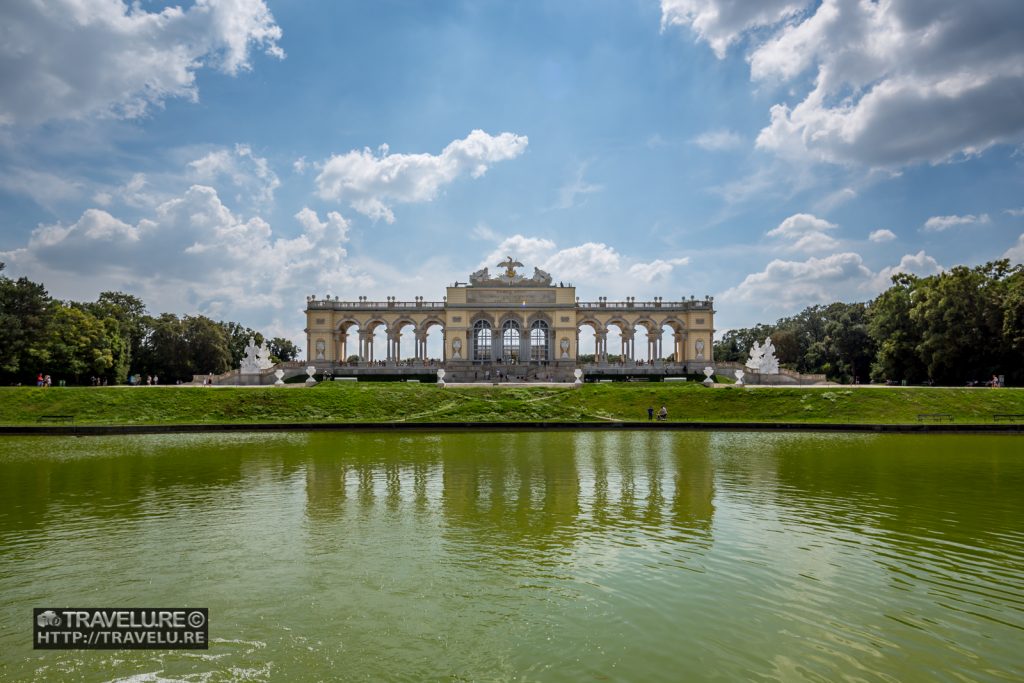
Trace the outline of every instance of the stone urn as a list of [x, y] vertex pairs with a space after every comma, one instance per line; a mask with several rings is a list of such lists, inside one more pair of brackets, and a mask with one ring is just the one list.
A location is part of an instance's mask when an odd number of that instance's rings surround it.
[[709, 387], [713, 386], [714, 382], [711, 378], [714, 373], [714, 368], [710, 366], [706, 366], [703, 370], [705, 376], [705, 380], [703, 381], [703, 385]]
[[437, 384], [440, 388], [446, 386], [444, 379], [446, 373], [445, 369], [437, 369]]
[[743, 378], [745, 374], [744, 370], [739, 369], [734, 371], [734, 374], [736, 378], [736, 386], [744, 386]]
[[574, 385], [582, 385], [583, 381], [582, 379], [583, 375], [583, 371], [577, 367], [573, 372], [574, 376], [575, 376], [575, 380]]
[[274, 383], [275, 386], [283, 386], [284, 384], [283, 380], [284, 372], [282, 369], [277, 369], [274, 373], [276, 380]]
[[314, 385], [318, 382], [314, 379], [314, 375], [316, 372], [315, 366], [309, 366], [305, 369], [308, 376], [304, 383], [308, 386]]

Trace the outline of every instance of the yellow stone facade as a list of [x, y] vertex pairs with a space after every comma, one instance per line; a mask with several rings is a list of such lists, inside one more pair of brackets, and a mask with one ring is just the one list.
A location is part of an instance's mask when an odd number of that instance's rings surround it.
[[[443, 301], [428, 301], [420, 297], [401, 302], [389, 296], [385, 301], [351, 300], [307, 298], [307, 359], [312, 364], [341, 363], [357, 355], [359, 365], [397, 365], [402, 356], [409, 356], [407, 344], [413, 343], [413, 363], [427, 362], [427, 335], [440, 334], [443, 338], [443, 366], [449, 368], [491, 365], [540, 365], [560, 368], [577, 367], [580, 328], [594, 333], [597, 364], [636, 365], [706, 363], [712, 361], [714, 314], [712, 298], [665, 301], [660, 296], [648, 301], [609, 301], [602, 296], [595, 301], [580, 301], [572, 285], [553, 282], [548, 274], [536, 269], [532, 279], [519, 275], [514, 268], [522, 265], [508, 258], [504, 274], [492, 278], [486, 269], [472, 275], [469, 282], [448, 286]], [[608, 351], [607, 336], [612, 327], [618, 330], [622, 340], [622, 358], [618, 348]], [[634, 343], [637, 329], [646, 330], [647, 348], [636, 350]], [[375, 348], [373, 337], [382, 326], [386, 333], [386, 349]]]

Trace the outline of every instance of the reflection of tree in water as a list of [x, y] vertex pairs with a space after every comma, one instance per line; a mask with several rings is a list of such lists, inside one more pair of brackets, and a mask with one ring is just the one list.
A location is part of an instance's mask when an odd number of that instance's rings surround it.
[[[197, 514], [223, 509], [242, 496], [249, 483], [268, 477], [286, 479], [299, 465], [295, 445], [304, 441], [302, 435], [223, 434], [93, 437], [82, 439], [9, 440], [3, 445], [20, 456], [3, 460], [0, 493], [7, 521], [0, 528], [0, 541], [5, 528], [24, 530], [47, 527], [51, 511], [73, 509], [80, 520], [132, 519], [173, 509], [194, 510]], [[256, 465], [251, 457], [255, 452], [263, 456]]]
[[966, 565], [986, 563], [990, 553], [1020, 555], [1019, 546], [1024, 536], [1019, 530], [1024, 513], [1024, 470], [1018, 458], [1008, 456], [1019, 449], [1019, 437], [962, 435], [845, 435], [840, 438], [832, 437], [827, 444], [805, 439], [778, 446], [778, 501], [793, 516], [798, 516], [804, 526], [857, 534], [865, 545], [879, 552], [878, 563], [897, 572], [895, 581], [906, 581], [906, 564], [937, 564], [960, 574]]

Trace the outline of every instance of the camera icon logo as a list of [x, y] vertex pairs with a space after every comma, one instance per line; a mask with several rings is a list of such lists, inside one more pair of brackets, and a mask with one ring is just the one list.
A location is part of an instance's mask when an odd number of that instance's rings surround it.
[[37, 616], [37, 625], [41, 628], [51, 626], [58, 626], [62, 623], [60, 617], [52, 610], [46, 610]]

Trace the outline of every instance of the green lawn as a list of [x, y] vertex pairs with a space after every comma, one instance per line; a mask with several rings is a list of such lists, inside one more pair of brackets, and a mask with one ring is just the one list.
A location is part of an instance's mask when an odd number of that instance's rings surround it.
[[710, 389], [693, 383], [612, 384], [586, 385], [578, 389], [541, 387], [485, 388], [396, 383], [323, 383], [312, 388], [160, 387], [114, 388], [0, 388], [0, 425], [36, 424], [42, 415], [73, 415], [75, 424], [130, 425], [200, 423], [361, 422], [561, 421], [646, 420], [646, 408], [667, 405], [670, 421], [887, 423], [918, 423], [917, 416], [924, 413], [949, 413], [956, 423], [992, 423], [994, 413], [1024, 413], [1024, 389], [910, 388], [759, 388], [725, 387]]

